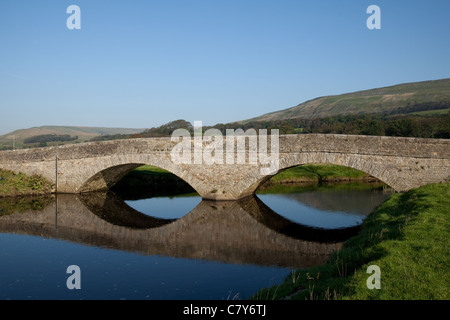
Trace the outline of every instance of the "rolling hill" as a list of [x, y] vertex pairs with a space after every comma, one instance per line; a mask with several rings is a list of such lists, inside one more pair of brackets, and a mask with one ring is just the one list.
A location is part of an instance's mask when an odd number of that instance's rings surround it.
[[238, 124], [245, 124], [250, 122], [279, 121], [291, 119], [309, 119], [331, 117], [341, 115], [382, 114], [407, 114], [427, 110], [446, 109], [450, 108], [450, 78], [446, 79], [408, 83], [356, 92], [330, 96], [321, 97], [307, 101], [296, 106], [286, 109], [269, 113], [250, 119], [234, 122]]

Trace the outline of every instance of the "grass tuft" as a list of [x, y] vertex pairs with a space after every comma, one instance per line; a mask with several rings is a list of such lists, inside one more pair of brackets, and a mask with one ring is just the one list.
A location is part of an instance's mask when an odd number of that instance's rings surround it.
[[28, 176], [21, 172], [15, 172], [7, 170], [0, 169], [0, 197], [13, 197], [25, 195], [36, 195], [47, 194], [52, 192], [53, 186], [51, 182], [44, 178], [38, 175]]

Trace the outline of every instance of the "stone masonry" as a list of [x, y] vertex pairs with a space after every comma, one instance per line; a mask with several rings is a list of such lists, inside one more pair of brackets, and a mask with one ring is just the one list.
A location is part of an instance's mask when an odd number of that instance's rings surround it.
[[[144, 164], [156, 166], [171, 172], [190, 184], [204, 199], [217, 200], [235, 200], [253, 194], [255, 190], [275, 173], [263, 174], [260, 169], [265, 165], [257, 163], [225, 164], [177, 164], [172, 160], [171, 152], [178, 143], [170, 138], [143, 138], [135, 139], [94, 142], [53, 147], [7, 151], [0, 152], [0, 168], [28, 174], [39, 174], [53, 182], [58, 193], [81, 193], [108, 189], [130, 171]], [[294, 166], [314, 163], [337, 164], [361, 170], [379, 179], [400, 192], [431, 183], [450, 181], [450, 140], [368, 136], [321, 134], [310, 134], [306, 135], [279, 135], [279, 171]]]

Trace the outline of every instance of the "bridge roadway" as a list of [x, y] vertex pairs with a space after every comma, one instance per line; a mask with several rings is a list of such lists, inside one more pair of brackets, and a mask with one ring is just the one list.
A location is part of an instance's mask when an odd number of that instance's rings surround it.
[[[275, 173], [294, 166], [313, 163], [336, 164], [361, 170], [386, 183], [397, 191], [402, 192], [430, 183], [450, 181], [450, 140], [442, 139], [430, 139], [324, 134], [304, 134], [302, 135], [280, 135], [277, 171], [266, 173], [263, 169], [268, 166], [260, 162], [254, 163], [250, 162], [227, 164], [224, 152], [223, 163], [203, 164], [187, 163], [177, 164], [172, 158], [172, 150], [180, 143], [169, 138], [148, 138], [94, 142], [53, 147], [17, 150], [0, 152], [0, 168], [23, 172], [30, 175], [35, 174], [41, 175], [54, 183], [58, 193], [81, 193], [109, 189], [130, 171], [144, 164], [156, 166], [171, 172], [190, 184], [204, 199], [215, 200], [236, 200], [253, 194], [255, 190]], [[247, 161], [251, 152], [248, 147], [245, 151]], [[192, 150], [194, 150], [194, 139], [191, 138]], [[227, 149], [223, 138], [223, 150]], [[235, 150], [234, 156], [237, 160], [238, 154]], [[203, 141], [203, 146], [209, 144]]]

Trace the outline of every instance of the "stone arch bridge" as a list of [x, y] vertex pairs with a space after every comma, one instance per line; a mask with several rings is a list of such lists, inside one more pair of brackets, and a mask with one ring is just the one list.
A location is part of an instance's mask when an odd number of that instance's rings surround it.
[[[228, 164], [225, 160], [221, 163], [206, 164], [186, 163], [178, 164], [173, 160], [172, 151], [178, 143], [170, 138], [140, 138], [86, 143], [43, 148], [27, 149], [0, 152], [0, 168], [25, 173], [29, 175], [37, 174], [43, 176], [55, 184], [55, 191], [59, 193], [81, 193], [108, 189], [133, 169], [145, 164], [156, 166], [169, 171], [181, 178], [193, 187], [203, 199], [218, 200], [235, 200], [251, 195], [263, 183], [277, 172], [265, 173], [261, 169], [265, 165], [251, 162]], [[279, 135], [279, 141], [277, 170], [280, 171], [294, 166], [312, 163], [337, 164], [361, 170], [384, 182], [400, 193], [430, 183], [450, 181], [450, 140], [325, 134], [309, 134], [307, 135]], [[193, 146], [195, 138], [190, 138]], [[252, 152], [247, 148], [244, 152]], [[225, 138], [223, 141], [225, 151]]]

